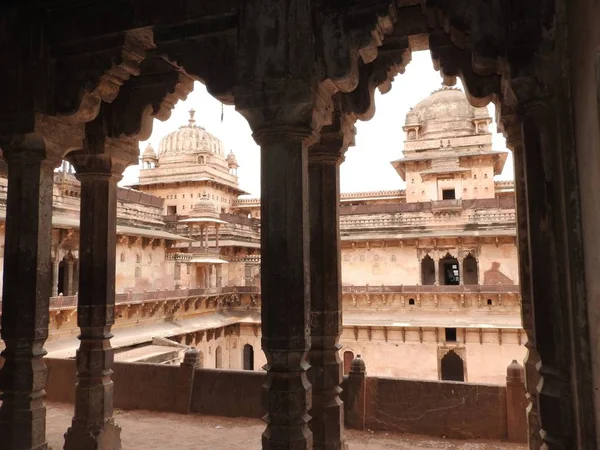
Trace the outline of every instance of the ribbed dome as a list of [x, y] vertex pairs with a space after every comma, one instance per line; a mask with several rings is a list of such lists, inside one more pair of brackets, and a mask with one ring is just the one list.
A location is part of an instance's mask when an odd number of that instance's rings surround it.
[[442, 139], [475, 134], [475, 128], [473, 122], [473, 118], [485, 118], [489, 116], [486, 108], [475, 108], [469, 104], [464, 93], [459, 89], [444, 86], [436, 91], [413, 107], [406, 116], [406, 125], [415, 125], [415, 120], [421, 127], [418, 139]]
[[200, 154], [210, 154], [218, 156], [224, 159], [222, 142], [203, 128], [195, 124], [195, 110], [189, 110], [190, 118], [187, 124], [182, 126], [177, 130], [167, 135], [160, 141], [159, 152], [158, 156], [161, 163], [168, 162], [190, 162]]

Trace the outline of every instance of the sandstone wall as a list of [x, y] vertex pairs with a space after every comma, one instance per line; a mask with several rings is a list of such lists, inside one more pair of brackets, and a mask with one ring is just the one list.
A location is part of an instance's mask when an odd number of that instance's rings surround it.
[[434, 382], [368, 377], [366, 381], [366, 416], [365, 424], [368, 429], [440, 436], [462, 439], [476, 438], [503, 439], [507, 434], [506, 388], [502, 386], [472, 385], [467, 383], [447, 382]]
[[363, 248], [351, 249], [342, 249], [342, 284], [347, 285], [399, 285], [403, 284], [410, 285], [419, 284], [420, 266], [417, 259], [417, 250], [413, 247], [392, 247], [388, 248], [373, 248], [367, 249]]

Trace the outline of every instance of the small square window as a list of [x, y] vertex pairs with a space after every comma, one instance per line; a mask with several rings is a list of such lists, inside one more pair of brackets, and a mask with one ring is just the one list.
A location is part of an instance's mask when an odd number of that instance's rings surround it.
[[456, 328], [445, 328], [445, 338], [446, 342], [457, 342], [457, 332]]
[[442, 191], [442, 196], [443, 200], [452, 200], [456, 199], [455, 189], [445, 189], [443, 190]]

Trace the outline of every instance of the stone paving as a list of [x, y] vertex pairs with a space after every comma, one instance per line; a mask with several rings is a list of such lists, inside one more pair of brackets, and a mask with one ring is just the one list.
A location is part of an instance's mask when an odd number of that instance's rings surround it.
[[[184, 415], [143, 411], [124, 411], [116, 410], [116, 421], [122, 428], [122, 436], [123, 450], [143, 449], [148, 450], [196, 450], [200, 449], [223, 450], [260, 450], [261, 434], [264, 429], [264, 423], [259, 420], [240, 418], [230, 418], [196, 415]], [[349, 450], [431, 450], [435, 449], [456, 450], [525, 450], [527, 446], [494, 441], [460, 441], [411, 435], [402, 435], [391, 433], [347, 430], [346, 434], [349, 444]], [[48, 403], [47, 420], [47, 434], [49, 443], [54, 450], [62, 449], [64, 442], [63, 434], [70, 425], [73, 409], [72, 405], [56, 403]]]

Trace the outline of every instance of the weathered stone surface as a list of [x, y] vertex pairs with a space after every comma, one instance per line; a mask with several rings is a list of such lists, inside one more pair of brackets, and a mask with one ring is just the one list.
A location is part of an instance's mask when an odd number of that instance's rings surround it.
[[6, 209], [6, 236], [4, 248], [4, 279], [2, 301], [2, 338], [6, 348], [1, 352], [4, 363], [0, 371], [0, 441], [6, 450], [47, 449], [45, 430], [46, 412], [44, 401], [47, 371], [42, 359], [46, 352], [43, 347], [48, 334], [50, 285], [52, 274], [50, 247], [51, 239], [53, 164], [47, 158], [44, 140], [38, 135], [28, 135], [10, 145], [4, 142], [3, 155], [8, 167], [8, 181], [9, 191]]

